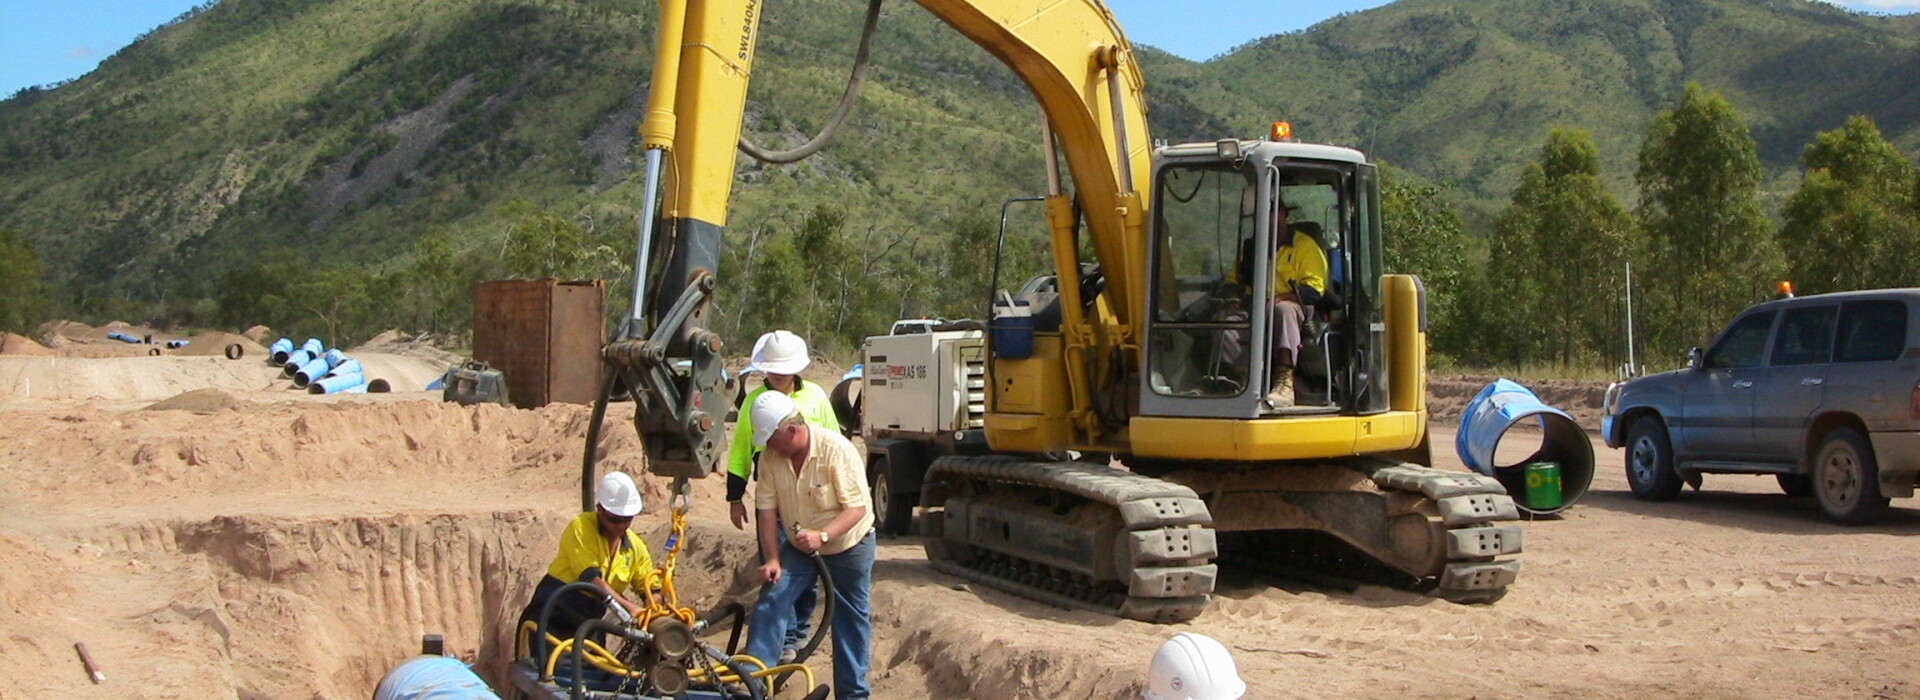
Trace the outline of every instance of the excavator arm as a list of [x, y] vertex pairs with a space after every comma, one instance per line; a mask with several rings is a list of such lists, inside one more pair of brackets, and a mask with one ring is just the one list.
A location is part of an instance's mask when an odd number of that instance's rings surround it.
[[[746, 98], [763, 7], [762, 0], [661, 0], [658, 43], [642, 137], [646, 159], [645, 190], [632, 315], [606, 355], [635, 386], [652, 471], [665, 475], [698, 478], [717, 468], [721, 427], [708, 407], [723, 399], [718, 340], [708, 328]], [[1146, 198], [1138, 190], [1152, 169], [1143, 82], [1132, 48], [1108, 9], [1097, 0], [918, 0], [923, 7], [1006, 64], [1024, 81], [1044, 111], [1049, 190], [1048, 217], [1063, 298], [1063, 352], [1071, 395], [1069, 419], [1078, 441], [1096, 440], [1102, 427], [1091, 408], [1093, 375], [1119, 376], [1112, 363], [1137, 363], [1144, 312]], [[1105, 281], [1104, 303], [1094, 307], [1079, 298], [1078, 228], [1082, 219]], [[1064, 192], [1057, 164], [1063, 159], [1077, 190]]]

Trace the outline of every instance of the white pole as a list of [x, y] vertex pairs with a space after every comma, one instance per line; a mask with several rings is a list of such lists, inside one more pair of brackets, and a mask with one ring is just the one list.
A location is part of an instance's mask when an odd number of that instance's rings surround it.
[[1633, 329], [1632, 284], [1631, 262], [1627, 261], [1625, 266], [1626, 280], [1626, 327], [1627, 335], [1628, 373], [1630, 377], [1638, 374], [1635, 364], [1635, 355]]

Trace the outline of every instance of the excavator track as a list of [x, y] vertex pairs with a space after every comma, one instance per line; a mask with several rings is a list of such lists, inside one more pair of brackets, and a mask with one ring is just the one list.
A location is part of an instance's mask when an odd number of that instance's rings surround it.
[[[1276, 530], [1255, 559], [1287, 561], [1292, 573], [1311, 578], [1370, 582], [1410, 589], [1459, 603], [1490, 603], [1501, 598], [1519, 574], [1522, 534], [1516, 506], [1496, 479], [1370, 458], [1321, 468], [1350, 475], [1349, 485], [1308, 490], [1240, 487], [1267, 513], [1286, 513], [1286, 523], [1215, 522], [1207, 503], [1235, 487], [1217, 479], [1193, 479], [1210, 495], [1206, 501], [1176, 473], [1164, 479], [1094, 464], [1029, 462], [1003, 457], [950, 457], [937, 460], [930, 469], [922, 500], [927, 553], [936, 569], [1041, 602], [1165, 624], [1192, 619], [1206, 608], [1218, 571], [1213, 559], [1222, 552], [1216, 527]], [[1277, 483], [1290, 483], [1285, 467], [1247, 472]], [[1303, 538], [1301, 529], [1330, 535]]]
[[1497, 480], [1479, 474], [1449, 471], [1414, 465], [1378, 462], [1386, 465], [1369, 474], [1375, 484], [1384, 490], [1420, 494], [1434, 504], [1429, 518], [1442, 533], [1445, 560], [1436, 576], [1422, 578], [1415, 587], [1438, 597], [1460, 603], [1490, 603], [1499, 600], [1518, 576], [1521, 566], [1515, 555], [1522, 551], [1523, 539], [1521, 526], [1495, 524], [1519, 519], [1518, 507]]
[[1166, 623], [1190, 620], [1205, 610], [1217, 576], [1215, 540], [1206, 506], [1191, 489], [1175, 483], [1101, 465], [1073, 462], [1055, 463], [1031, 462], [1002, 457], [948, 457], [934, 461], [927, 474], [922, 503], [930, 508], [925, 521], [927, 555], [937, 569], [1045, 603], [1151, 622]]

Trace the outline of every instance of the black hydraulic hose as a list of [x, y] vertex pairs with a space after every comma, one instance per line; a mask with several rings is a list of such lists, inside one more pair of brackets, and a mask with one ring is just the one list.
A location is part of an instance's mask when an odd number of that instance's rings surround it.
[[[810, 638], [797, 653], [794, 663], [804, 663], [818, 648], [823, 642], [839, 609], [836, 592], [832, 584], [832, 576], [822, 556], [817, 550], [808, 554], [817, 570], [822, 591], [822, 603], [826, 606], [819, 625], [814, 630]], [[783, 684], [793, 670], [779, 675], [776, 684]], [[778, 666], [776, 658], [773, 663]]]
[[620, 371], [610, 365], [602, 365], [606, 376], [592, 412], [586, 436], [586, 446], [583, 458], [581, 481], [582, 513], [595, 510], [596, 469], [599, 439], [605, 415], [610, 403], [613, 390], [621, 375]]
[[556, 603], [564, 593], [576, 590], [588, 589], [605, 594], [593, 581], [578, 581], [566, 584], [554, 591], [543, 604], [533, 642], [530, 646], [536, 666], [544, 676], [545, 658], [550, 652], [545, 648], [547, 632], [549, 628], [551, 613]]
[[646, 643], [651, 640], [646, 635], [596, 617], [584, 623], [574, 632], [573, 645], [570, 650], [571, 658], [572, 685], [570, 689], [570, 699], [575, 700], [584, 700], [586, 696], [584, 677], [584, 667], [587, 663], [584, 657], [586, 635], [591, 631], [598, 630], [609, 632], [635, 642]]
[[745, 135], [740, 138], [738, 146], [740, 151], [759, 161], [777, 164], [793, 163], [811, 156], [822, 148], [845, 122], [853, 109], [863, 84], [870, 54], [871, 41], [874, 36], [883, 0], [870, 0], [850, 79], [842, 98], [829, 122], [821, 132], [800, 147], [786, 151], [768, 151], [748, 141]]
[[739, 640], [748, 618], [746, 606], [737, 601], [729, 601], [699, 617], [696, 627], [701, 628], [709, 628], [725, 622], [728, 618], [732, 618], [733, 624], [726, 649], [726, 657], [729, 658], [740, 651]]

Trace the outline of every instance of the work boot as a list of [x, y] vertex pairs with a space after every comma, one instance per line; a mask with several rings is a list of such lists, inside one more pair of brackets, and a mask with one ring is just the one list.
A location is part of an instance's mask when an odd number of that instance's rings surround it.
[[1293, 380], [1293, 368], [1283, 366], [1277, 368], [1273, 387], [1265, 397], [1265, 403], [1269, 409], [1280, 409], [1293, 406], [1295, 402]]

